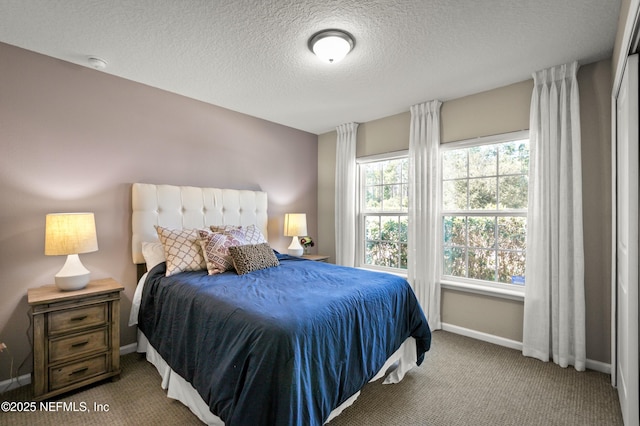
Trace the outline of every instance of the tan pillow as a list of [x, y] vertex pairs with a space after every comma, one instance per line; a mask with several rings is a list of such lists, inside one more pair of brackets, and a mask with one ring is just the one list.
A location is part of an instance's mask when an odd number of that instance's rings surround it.
[[164, 228], [156, 225], [156, 230], [164, 249], [167, 264], [166, 271], [166, 277], [184, 271], [191, 271], [204, 270], [207, 268], [198, 237], [196, 229], [184, 229], [180, 230]]
[[218, 226], [214, 225], [210, 227], [213, 232], [218, 232], [226, 234], [235, 236], [235, 237], [244, 241], [244, 244], [256, 244], [267, 243], [266, 239], [262, 233], [257, 226], [253, 225], [246, 226], [226, 225], [220, 225]]
[[241, 245], [242, 241], [233, 236], [220, 233], [215, 233], [205, 229], [199, 229], [198, 236], [201, 248], [205, 256], [206, 265], [209, 275], [218, 274], [233, 269], [233, 262], [229, 253], [229, 247]]
[[272, 249], [266, 242], [261, 244], [236, 246], [234, 247], [229, 247], [229, 252], [233, 261], [233, 265], [239, 275], [245, 274], [254, 271], [264, 269], [271, 267], [278, 266], [279, 262]]

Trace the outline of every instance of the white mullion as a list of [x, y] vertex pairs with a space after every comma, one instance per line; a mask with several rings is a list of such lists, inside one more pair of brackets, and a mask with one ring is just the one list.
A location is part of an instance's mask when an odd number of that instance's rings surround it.
[[498, 279], [498, 226], [498, 222], [497, 220], [498, 216], [494, 216], [494, 246], [495, 266], [495, 270], [494, 279], [497, 283]]
[[397, 211], [379, 212], [372, 211], [368, 212], [363, 212], [363, 216], [408, 216], [408, 213], [401, 211]]
[[507, 210], [503, 211], [491, 210], [448, 210], [442, 212], [441, 215], [458, 216], [468, 215], [473, 216], [488, 216], [511, 217], [527, 217], [527, 211], [515, 210]]
[[[469, 278], [469, 271], [468, 273], [469, 265], [469, 229], [468, 225], [469, 223], [468, 219], [468, 215], [465, 215], [465, 278]], [[467, 159], [466, 164], [466, 178], [467, 182], [466, 189], [466, 204], [467, 210], [470, 210], [470, 163], [469, 148], [465, 149]]]
[[500, 180], [500, 176], [499, 172], [500, 172], [499, 166], [500, 162], [500, 153], [499, 146], [497, 145], [495, 146], [496, 154], [496, 209], [499, 209], [501, 205], [500, 202], [500, 194], [499, 190]]
[[[500, 145], [496, 144], [494, 147], [496, 154], [496, 210], [499, 210], [501, 206], [500, 199], [500, 157]], [[497, 214], [494, 218], [494, 261], [495, 265], [494, 270], [494, 281], [498, 282], [499, 274], [499, 268], [498, 264], [499, 260], [498, 255], [498, 217]]]
[[465, 221], [465, 278], [469, 277], [468, 269], [469, 265], [469, 230], [468, 223], [469, 225], [468, 215], [464, 215]]

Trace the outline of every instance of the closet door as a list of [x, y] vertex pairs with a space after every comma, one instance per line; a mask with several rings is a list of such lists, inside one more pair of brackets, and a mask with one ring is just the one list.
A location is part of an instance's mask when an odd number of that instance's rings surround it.
[[638, 264], [639, 260], [638, 241], [638, 199], [639, 183], [638, 166], [639, 162], [638, 105], [638, 55], [632, 55], [628, 59], [617, 101], [616, 172], [616, 215], [617, 220], [616, 239], [616, 269], [617, 339], [616, 345], [617, 359], [616, 371], [618, 392], [625, 425], [639, 425], [639, 371], [638, 360], [639, 356], [638, 335]]

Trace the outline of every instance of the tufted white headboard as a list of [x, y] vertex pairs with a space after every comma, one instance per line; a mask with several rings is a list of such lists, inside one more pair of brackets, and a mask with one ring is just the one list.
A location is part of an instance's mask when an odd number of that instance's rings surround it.
[[145, 263], [140, 243], [158, 241], [155, 225], [176, 229], [207, 227], [211, 225], [246, 225], [254, 224], [260, 229], [266, 238], [268, 238], [267, 229], [267, 193], [258, 191], [226, 189], [134, 183], [132, 189], [132, 257], [135, 264]]

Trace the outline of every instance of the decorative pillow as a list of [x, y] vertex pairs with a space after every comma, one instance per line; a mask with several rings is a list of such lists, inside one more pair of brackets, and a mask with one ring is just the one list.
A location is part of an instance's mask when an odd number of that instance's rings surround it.
[[248, 243], [245, 240], [245, 234], [241, 227], [232, 226], [218, 227], [210, 226], [211, 232], [231, 236], [240, 241], [242, 246], [243, 245]]
[[243, 227], [238, 225], [211, 225], [210, 228], [212, 232], [224, 233], [227, 232], [237, 230], [242, 230]]
[[163, 246], [167, 264], [166, 277], [184, 271], [206, 270], [206, 264], [198, 238], [197, 229], [184, 229], [180, 230], [164, 228], [156, 225], [156, 230]]
[[142, 254], [145, 260], [147, 271], [149, 271], [158, 264], [166, 261], [163, 244], [159, 242], [142, 242]]
[[245, 274], [254, 271], [271, 267], [278, 266], [279, 262], [272, 249], [267, 242], [262, 244], [246, 245], [237, 246], [228, 248], [233, 261], [233, 265], [239, 275]]
[[200, 229], [198, 232], [198, 238], [205, 257], [206, 264], [209, 275], [218, 274], [233, 269], [233, 262], [229, 253], [229, 248], [233, 246], [239, 246], [243, 242], [231, 235], [227, 235], [220, 233], [215, 233], [205, 229]]
[[245, 244], [257, 244], [266, 243], [267, 241], [262, 233], [257, 226], [253, 225], [246, 226], [224, 225], [218, 226], [214, 225], [210, 227], [213, 232], [218, 232], [222, 233], [236, 236], [238, 238], [242, 238]]
[[248, 244], [259, 244], [268, 243], [265, 237], [260, 230], [256, 225], [250, 225], [244, 228], [245, 238]]

